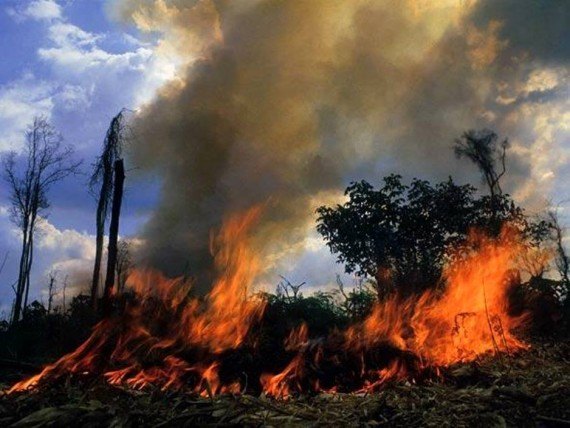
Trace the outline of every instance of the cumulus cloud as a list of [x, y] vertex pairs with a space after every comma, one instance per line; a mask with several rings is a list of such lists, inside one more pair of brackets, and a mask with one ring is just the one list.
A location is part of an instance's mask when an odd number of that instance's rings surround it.
[[30, 19], [39, 21], [46, 20], [52, 20], [61, 18], [62, 14], [62, 7], [54, 0], [32, 0], [26, 7], [17, 9], [13, 8], [9, 8], [7, 11], [10, 16], [18, 22]]
[[32, 73], [25, 73], [21, 78], [6, 84], [0, 86], [0, 129], [2, 129], [0, 136], [0, 151], [13, 150], [18, 150], [21, 146], [23, 133], [27, 126], [32, 120], [34, 116], [42, 116], [50, 117], [54, 104], [54, 96], [56, 91], [54, 85], [47, 81], [36, 78]]
[[[151, 97], [155, 89], [172, 76], [174, 69], [153, 54], [153, 46], [145, 43], [134, 44], [135, 38], [130, 36], [134, 49], [116, 53], [109, 52], [100, 46], [106, 35], [87, 31], [69, 22], [60, 5], [52, 0], [31, 1], [17, 10], [13, 9], [7, 10], [16, 20], [31, 19], [39, 20], [48, 34], [37, 50], [38, 58], [51, 68], [49, 75], [43, 72], [40, 78], [34, 73], [25, 70], [21, 77], [0, 85], [0, 124], [3, 131], [0, 137], [0, 151], [19, 148], [22, 141], [23, 132], [34, 116], [41, 115], [58, 120], [57, 111], [81, 113], [87, 111], [95, 98], [114, 98], [117, 104], [114, 108], [129, 107], [134, 108], [142, 101]], [[125, 82], [126, 74], [130, 78]]]
[[[68, 229], [59, 229], [46, 219], [40, 219], [36, 236], [36, 251], [34, 255], [34, 267], [31, 280], [32, 288], [30, 292], [32, 299], [40, 295], [46, 284], [46, 275], [52, 271], [57, 271], [64, 275], [69, 275], [70, 283], [69, 297], [73, 295], [73, 289], [75, 292], [84, 291], [82, 287], [86, 285], [86, 279], [91, 268], [95, 250], [95, 237], [86, 233]], [[5, 206], [0, 206], [0, 238], [3, 243], [1, 256], [8, 254], [8, 261], [0, 276], [3, 284], [7, 285], [13, 283], [17, 277], [17, 270], [20, 245], [20, 231], [9, 221], [9, 209]], [[2, 288], [0, 296], [0, 311], [9, 308], [12, 296], [8, 286]]]
[[42, 219], [38, 225], [37, 236], [37, 248], [49, 252], [57, 252], [60, 259], [65, 260], [78, 259], [85, 260], [91, 259], [95, 253], [95, 241], [93, 236], [73, 230], [59, 230], [46, 219]]
[[98, 46], [98, 42], [102, 39], [104, 35], [88, 32], [68, 22], [58, 21], [48, 26], [48, 38], [51, 42], [51, 47], [43, 47], [38, 50], [39, 57], [52, 65], [58, 74], [65, 74], [76, 79], [85, 78], [86, 73], [114, 73], [119, 70], [126, 72], [133, 71], [143, 71], [153, 53], [152, 49], [145, 47], [139, 47], [134, 51], [129, 51], [122, 53], [111, 53]]

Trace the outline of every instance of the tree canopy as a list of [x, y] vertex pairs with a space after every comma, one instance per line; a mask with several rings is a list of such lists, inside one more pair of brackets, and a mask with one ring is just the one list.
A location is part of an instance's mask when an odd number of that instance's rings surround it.
[[401, 292], [416, 292], [438, 284], [447, 254], [446, 250], [464, 241], [471, 228], [480, 228], [492, 235], [497, 235], [503, 222], [510, 221], [523, 232], [540, 239], [540, 228], [534, 223], [528, 221], [522, 209], [513, 202], [508, 194], [494, 195], [495, 204], [488, 203], [491, 196], [478, 196], [474, 186], [457, 184], [450, 178], [434, 185], [425, 180], [413, 179], [409, 185], [403, 183], [400, 175], [388, 175], [377, 189], [366, 181], [353, 182], [346, 190], [347, 202], [333, 207], [321, 206], [318, 210], [317, 229], [339, 262], [344, 263], [346, 272], [375, 279], [380, 296], [398, 287]]

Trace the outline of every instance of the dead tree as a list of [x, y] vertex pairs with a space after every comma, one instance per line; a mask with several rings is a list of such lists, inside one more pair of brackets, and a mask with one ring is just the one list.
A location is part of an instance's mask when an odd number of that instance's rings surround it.
[[114, 171], [113, 198], [112, 203], [111, 221], [110, 223], [106, 278], [104, 287], [103, 308], [104, 314], [109, 314], [111, 307], [111, 301], [115, 279], [117, 256], [119, 224], [124, 182], [125, 176], [123, 159], [115, 160]]
[[568, 305], [570, 294], [570, 258], [567, 254], [564, 244], [564, 229], [560, 224], [557, 211], [554, 209], [550, 209], [548, 214], [553, 233], [554, 242], [556, 251], [555, 263], [565, 290], [564, 289], [566, 304]]
[[96, 307], [102, 261], [105, 225], [109, 212], [109, 207], [113, 192], [113, 168], [116, 161], [120, 158], [124, 139], [124, 116], [125, 110], [123, 110], [112, 119], [105, 138], [102, 152], [94, 166], [94, 170], [89, 183], [90, 189], [92, 193], [97, 195], [96, 226], [96, 250], [91, 287], [91, 302], [94, 308]]
[[126, 240], [122, 239], [118, 242], [117, 259], [116, 266], [117, 288], [117, 293], [122, 293], [124, 290], [128, 276], [132, 266], [132, 263], [130, 251], [130, 243]]
[[503, 194], [500, 184], [500, 180], [504, 175], [506, 171], [506, 153], [510, 143], [505, 139], [498, 145], [498, 137], [495, 132], [488, 130], [477, 131], [471, 130], [464, 133], [461, 138], [455, 140], [454, 151], [458, 158], [466, 157], [476, 165], [482, 174], [483, 180], [489, 189], [492, 199]]
[[53, 301], [54, 298], [57, 293], [57, 284], [56, 286], [57, 278], [57, 272], [55, 271], [50, 271], [49, 275], [48, 294], [48, 302], [47, 313], [50, 314], [52, 309]]
[[62, 312], [65, 313], [66, 311], [66, 292], [68, 281], [68, 276], [66, 275], [63, 282], [62, 291]]
[[20, 229], [22, 236], [21, 255], [19, 265], [18, 278], [14, 287], [15, 299], [11, 322], [16, 323], [20, 318], [23, 309], [27, 306], [30, 284], [30, 276], [33, 260], [34, 236], [39, 220], [49, 207], [47, 194], [52, 185], [68, 176], [77, 172], [81, 162], [72, 161], [73, 151], [72, 147], [64, 147], [62, 137], [44, 117], [36, 117], [25, 134], [25, 143], [22, 154], [11, 152], [3, 157], [3, 175], [10, 188], [11, 220]]
[[[282, 281], [279, 282], [277, 286], [277, 294], [285, 297], [290, 302], [294, 301], [298, 299], [300, 295], [300, 290], [302, 286], [306, 284], [306, 282], [303, 282], [296, 285], [292, 283], [286, 278], [280, 274]], [[293, 294], [291, 296], [288, 291], [291, 290]]]

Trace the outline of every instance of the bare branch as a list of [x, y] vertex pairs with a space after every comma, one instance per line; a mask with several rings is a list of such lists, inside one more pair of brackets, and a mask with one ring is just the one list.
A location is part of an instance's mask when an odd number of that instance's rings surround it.
[[12, 322], [18, 322], [22, 308], [26, 303], [30, 285], [30, 274], [33, 261], [33, 246], [34, 236], [39, 216], [49, 208], [49, 200], [47, 196], [52, 185], [72, 174], [77, 173], [81, 162], [72, 160], [74, 153], [72, 147], [63, 147], [63, 138], [48, 121], [45, 117], [36, 117], [25, 134], [25, 145], [20, 155], [13, 152], [9, 153], [2, 158], [3, 177], [10, 187], [11, 220], [18, 226], [22, 233], [22, 247], [17, 284], [14, 288], [16, 299]]

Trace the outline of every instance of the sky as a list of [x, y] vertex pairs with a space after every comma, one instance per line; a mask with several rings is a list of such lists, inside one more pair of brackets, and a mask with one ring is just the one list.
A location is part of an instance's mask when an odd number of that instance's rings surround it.
[[[146, 239], [148, 260], [163, 268], [163, 254], [172, 265], [186, 265], [179, 253], [199, 256], [208, 247], [207, 232], [241, 204], [276, 200], [260, 230], [266, 241], [262, 251], [280, 256], [269, 261], [266, 283], [278, 282], [278, 273], [313, 287], [330, 284], [342, 270], [314, 232], [314, 207], [323, 202], [340, 201], [341, 190], [352, 180], [363, 178], [376, 182], [391, 171], [438, 181], [451, 174], [460, 181], [478, 182], [477, 172], [469, 165], [455, 160], [449, 147], [463, 129], [490, 127], [512, 142], [508, 190], [522, 204], [537, 212], [546, 202], [561, 203], [561, 216], [567, 224], [570, 170], [568, 79], [570, 7], [565, 0], [534, 1], [406, 0], [400, 1], [276, 2], [255, 0], [232, 3], [202, 0], [3, 0], [0, 4], [0, 152], [22, 149], [24, 129], [36, 115], [46, 115], [83, 162], [82, 174], [62, 181], [50, 192], [51, 212], [39, 227], [32, 279], [32, 297], [45, 300], [46, 275], [53, 269], [70, 278], [71, 289], [80, 289], [94, 254], [94, 201], [87, 191], [88, 172], [101, 147], [110, 120], [121, 108], [131, 108], [136, 139], [130, 149], [121, 235]], [[9, 311], [19, 255], [19, 234], [8, 218], [8, 187], [0, 184], [0, 256], [7, 254], [7, 262], [0, 276], [0, 311]]]
[[[34, 116], [45, 115], [62, 135], [66, 144], [74, 146], [76, 159], [83, 159], [81, 174], [58, 183], [49, 194], [51, 205], [48, 218], [39, 226], [36, 256], [32, 277], [34, 297], [45, 299], [43, 290], [48, 272], [53, 269], [59, 272], [61, 282], [67, 274], [72, 278], [89, 267], [94, 253], [94, 217], [95, 201], [87, 191], [90, 168], [100, 150], [103, 139], [111, 118], [123, 108], [135, 108], [152, 94], [156, 87], [172, 77], [173, 70], [168, 63], [159, 64], [153, 53], [155, 41], [150, 37], [145, 40], [137, 39], [134, 31], [109, 20], [102, 1], [8, 1], [0, 2], [0, 51], [3, 55], [0, 76], [0, 151], [19, 150], [23, 143], [23, 133]], [[0, 276], [0, 308], [6, 312], [12, 298], [10, 286], [16, 279], [19, 250], [18, 233], [9, 220], [7, 187], [3, 182], [0, 188], [0, 211], [1, 255], [8, 253], [8, 260]], [[153, 179], [141, 179], [136, 183], [127, 180], [121, 235], [133, 236], [156, 201], [158, 189]]]

